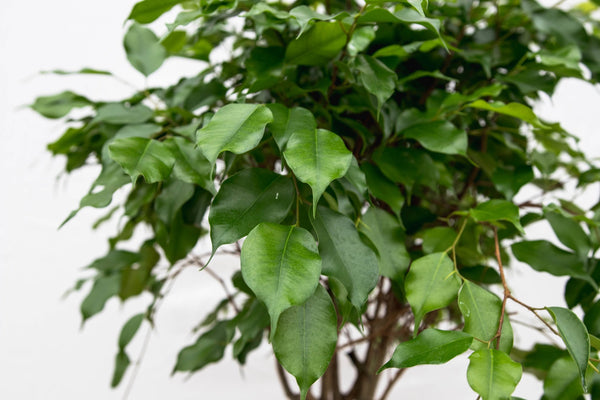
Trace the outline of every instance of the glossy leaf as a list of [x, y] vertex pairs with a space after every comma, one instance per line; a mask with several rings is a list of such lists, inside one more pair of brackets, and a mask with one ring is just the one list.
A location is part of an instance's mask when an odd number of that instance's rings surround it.
[[292, 134], [299, 131], [314, 132], [317, 128], [316, 122], [314, 117], [310, 111], [301, 107], [288, 108], [280, 104], [270, 104], [266, 106], [271, 110], [273, 117], [273, 121], [269, 124], [269, 128], [281, 152], [283, 152], [286, 148], [287, 143]]
[[361, 54], [356, 58], [355, 67], [359, 73], [359, 80], [366, 89], [378, 99], [378, 114], [384, 102], [391, 97], [394, 92], [396, 84], [396, 73], [390, 69], [382, 62], [377, 59], [370, 56]]
[[171, 173], [175, 160], [173, 155], [169, 148], [164, 142], [136, 137], [129, 137], [116, 139], [109, 145], [109, 153], [111, 158], [115, 161], [120, 164], [123, 169], [131, 178], [134, 183], [139, 176], [143, 176], [147, 183], [152, 183], [162, 181], [167, 179]]
[[164, 142], [170, 150], [173, 155], [174, 161], [173, 174], [176, 178], [186, 182], [198, 185], [203, 188], [212, 193], [216, 192], [212, 178], [211, 180], [212, 167], [208, 160], [196, 149], [193, 143], [181, 137], [175, 137]]
[[453, 124], [447, 121], [436, 121], [412, 126], [401, 133], [407, 138], [411, 138], [416, 140], [427, 149], [431, 151], [447, 154], [456, 154], [466, 156], [467, 147], [468, 145], [467, 134], [464, 130], [456, 128]]
[[130, 27], [124, 38], [124, 46], [127, 57], [131, 65], [145, 76], [148, 76], [158, 69], [167, 57], [167, 53], [164, 47], [160, 44], [158, 39], [154, 33], [149, 29], [135, 23], [130, 26]]
[[256, 147], [259, 143], [263, 135], [266, 124], [273, 120], [271, 111], [263, 105], [253, 104], [228, 104], [217, 111], [217, 112], [207, 125], [198, 131], [197, 136], [197, 144], [200, 149], [209, 162], [214, 165], [217, 158], [222, 151], [229, 151], [236, 154], [244, 153]]
[[412, 24], [412, 23], [421, 25], [437, 34], [441, 39], [440, 32], [440, 21], [432, 18], [425, 17], [415, 10], [407, 8], [403, 8], [394, 13], [393, 13], [386, 9], [382, 8], [374, 8], [361, 15], [357, 20], [358, 24], [373, 23], [393, 23]]
[[338, 22], [331, 22], [321, 21], [314, 24], [312, 28], [288, 44], [286, 51], [285, 59], [287, 63], [298, 65], [320, 65], [325, 64], [334, 58], [342, 49], [346, 43], [346, 36]]
[[82, 96], [70, 91], [65, 91], [55, 95], [38, 97], [31, 106], [32, 109], [47, 118], [60, 118], [65, 116], [73, 109], [87, 106], [92, 104], [90, 100]]
[[273, 338], [273, 349], [278, 360], [284, 368], [296, 378], [301, 391], [301, 399], [305, 399], [309, 388], [316, 380], [324, 374], [335, 351], [337, 340], [337, 316], [333, 303], [328, 293], [321, 285], [317, 285], [315, 292], [302, 304], [289, 308], [281, 315], [276, 334]]
[[241, 255], [241, 268], [244, 280], [258, 298], [266, 304], [271, 320], [271, 340], [277, 329], [277, 323], [282, 312], [292, 306], [302, 304], [313, 294], [318, 283], [321, 270], [321, 260], [314, 239], [310, 233], [302, 228], [266, 223], [262, 223], [252, 230], [244, 242]]
[[520, 232], [524, 232], [519, 219], [519, 208], [511, 202], [504, 200], [492, 199], [478, 205], [474, 208], [470, 210], [470, 214], [473, 219], [478, 222], [508, 221], [516, 227]]
[[333, 180], [343, 177], [350, 166], [352, 155], [345, 146], [343, 140], [332, 132], [322, 129], [311, 131], [300, 130], [293, 133], [289, 140], [284, 154], [286, 162], [299, 180], [311, 186], [313, 194], [313, 216], [316, 211], [318, 201], [325, 190]]
[[586, 372], [590, 353], [590, 339], [586, 328], [582, 321], [570, 310], [560, 307], [547, 307], [548, 312], [550, 313], [555, 322], [559, 332], [571, 356], [575, 362], [579, 371], [583, 389], [587, 392]]
[[416, 365], [431, 364], [442, 364], [447, 362], [468, 350], [473, 340], [472, 335], [458, 331], [447, 331], [429, 328], [419, 334], [416, 338], [399, 344], [396, 348], [392, 357], [380, 370], [391, 368], [408, 368]]
[[286, 217], [294, 202], [295, 192], [293, 184], [290, 178], [272, 172], [265, 169], [253, 168], [244, 170], [224, 181], [210, 208], [209, 220], [213, 254], [221, 245], [235, 242], [245, 236], [256, 226], [262, 222], [279, 223]]
[[415, 260], [411, 265], [405, 281], [406, 296], [414, 315], [415, 325], [414, 334], [418, 334], [418, 329], [423, 318], [427, 313], [448, 306], [455, 298], [460, 287], [460, 281], [454, 272], [454, 266], [446, 253], [434, 253]]
[[[465, 321], [463, 330], [480, 341], [474, 341], [472, 347], [476, 350], [489, 347], [483, 342], [491, 341], [497, 333], [501, 310], [502, 301], [496, 295], [469, 281], [465, 281], [460, 289], [458, 297], [458, 304]], [[512, 345], [512, 330], [508, 316], [505, 315], [500, 343], [500, 350], [510, 352]], [[491, 345], [493, 347], [497, 346], [495, 340]]]
[[402, 280], [404, 275], [407, 270], [411, 260], [405, 246], [405, 235], [401, 224], [398, 218], [380, 209], [372, 207], [368, 209], [361, 219], [360, 229], [374, 245], [376, 250], [379, 263], [379, 274], [395, 280]]
[[495, 103], [489, 103], [483, 100], [477, 100], [467, 105], [470, 107], [491, 111], [520, 119], [536, 127], [546, 127], [539, 120], [532, 110], [529, 107], [519, 103], [512, 103], [506, 104], [497, 102]]
[[509, 398], [515, 389], [521, 378], [522, 374], [522, 369], [521, 365], [515, 362], [505, 353], [494, 349], [482, 349], [475, 352], [469, 357], [470, 361], [467, 371], [467, 377], [470, 387], [481, 396], [482, 400], [503, 400]]
[[183, 0], [144, 0], [135, 4], [128, 18], [136, 21], [142, 24], [146, 24], [152, 22], [176, 5], [185, 1]]
[[375, 286], [378, 279], [378, 264], [376, 254], [365, 244], [361, 240], [354, 224], [349, 218], [324, 207], [320, 207], [316, 217], [313, 222], [319, 241], [319, 251], [323, 260], [323, 273], [336, 279], [343, 285], [348, 292], [348, 298], [354, 307], [360, 309], [367, 299], [368, 295]]

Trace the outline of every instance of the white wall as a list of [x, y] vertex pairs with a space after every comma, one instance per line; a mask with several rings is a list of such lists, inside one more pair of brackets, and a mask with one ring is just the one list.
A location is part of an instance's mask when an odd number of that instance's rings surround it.
[[[128, 87], [105, 77], [60, 77], [36, 74], [41, 70], [91, 67], [110, 70], [141, 88], [144, 84], [143, 78], [127, 64], [121, 45], [123, 24], [134, 0], [83, 1], [79, 0], [30, 1], [2, 0], [0, 7], [0, 173], [3, 179], [0, 191], [0, 378], [0, 399], [116, 399], [122, 397], [129, 374], [121, 388], [112, 391], [109, 386], [119, 327], [132, 315], [144, 310], [148, 298], [128, 302], [123, 306], [113, 299], [102, 314], [93, 318], [81, 330], [78, 312], [81, 292], [61, 301], [61, 296], [81, 274], [80, 268], [106, 251], [105, 238], [114, 233], [112, 226], [91, 232], [90, 225], [100, 213], [87, 209], [58, 232], [57, 227], [76, 205], [97, 173], [93, 168], [57, 179], [64, 161], [52, 159], [45, 150], [46, 143], [57, 138], [65, 127], [60, 121], [45, 120], [22, 106], [31, 102], [37, 95], [52, 94], [69, 88], [97, 99], [117, 99], [130, 92]], [[151, 336], [148, 349], [129, 399], [251, 398], [282, 399], [274, 372], [274, 359], [266, 347], [251, 355], [248, 367], [241, 369], [230, 360], [211, 366], [186, 381], [182, 375], [169, 377], [177, 351], [195, 338], [189, 331], [222, 294], [220, 287], [206, 275], [190, 270], [181, 276], [158, 316], [158, 328]], [[596, 89], [570, 82], [560, 87], [553, 106], [546, 104], [538, 108], [540, 112], [563, 122], [566, 127], [582, 137], [582, 147], [595, 156], [600, 155], [600, 142], [596, 135], [600, 97]], [[419, 367], [411, 370], [395, 389], [405, 399], [442, 398], [474, 398], [466, 382], [465, 371], [466, 361], [464, 356], [444, 367]], [[516, 267], [510, 271], [515, 293], [533, 304], [544, 304], [562, 290], [562, 280], [547, 277], [542, 285], [525, 268]], [[180, 75], [193, 75], [200, 67], [195, 63], [170, 61], [150, 79], [150, 85], [174, 82]], [[515, 394], [528, 398], [540, 391], [539, 383], [525, 378]], [[224, 259], [214, 266], [228, 277], [237, 266], [237, 259]], [[142, 344], [144, 330], [132, 343], [128, 353], [135, 359]], [[527, 279], [535, 279], [535, 291], [531, 290], [532, 281]], [[534, 234], [548, 236], [546, 230]]]

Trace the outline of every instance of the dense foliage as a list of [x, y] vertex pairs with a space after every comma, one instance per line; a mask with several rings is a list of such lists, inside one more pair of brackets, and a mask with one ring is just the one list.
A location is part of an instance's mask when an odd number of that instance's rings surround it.
[[[572, 77], [596, 83], [600, 75], [600, 25], [591, 17], [598, 6], [587, 2], [568, 12], [555, 7], [546, 8], [532, 0], [380, 1], [304, 1], [264, 2], [244, 0], [142, 0], [131, 11], [124, 46], [131, 65], [148, 77], [170, 56], [199, 60], [200, 73], [168, 87], [151, 87], [116, 102], [99, 102], [70, 91], [38, 98], [31, 107], [48, 118], [64, 118], [76, 107], [83, 117], [69, 119], [66, 133], [47, 147], [55, 155], [66, 156], [66, 172], [97, 162], [102, 170], [79, 207], [111, 208], [96, 225], [118, 216], [123, 221], [106, 254], [89, 265], [91, 273], [75, 285], [89, 291], [80, 307], [84, 321], [100, 312], [112, 296], [125, 301], [146, 291], [154, 297], [146, 311], [131, 318], [122, 329], [112, 384], [118, 385], [131, 362], [126, 347], [145, 320], [152, 326], [159, 305], [182, 268], [197, 267], [209, 280], [217, 276], [209, 261], [223, 252], [239, 254], [241, 268], [231, 279], [235, 292], [228, 293], [201, 325], [198, 340], [180, 351], [173, 370], [195, 372], [222, 358], [227, 345], [241, 364], [265, 339], [272, 345], [287, 398], [384, 399], [407, 367], [443, 363], [467, 351], [470, 361], [466, 374], [470, 387], [485, 400], [509, 399], [525, 371], [544, 381], [544, 399], [580, 399], [585, 391], [600, 392], [600, 382], [593, 374], [600, 342], [599, 259], [595, 257], [600, 244], [600, 203], [587, 211], [565, 197], [564, 186], [574, 181], [580, 189], [599, 181], [600, 167], [584, 157], [575, 138], [557, 124], [538, 119], [530, 107], [542, 92], [551, 95], [561, 78]], [[537, 271], [569, 278], [563, 295], [568, 307], [533, 308], [524, 294], [512, 294], [504, 273], [513, 257]], [[508, 302], [536, 315], [539, 329], [562, 340], [564, 347], [541, 343], [530, 349], [514, 349]], [[561, 243], [525, 239], [524, 227], [535, 222], [548, 223]], [[353, 365], [357, 373], [351, 387], [340, 387], [338, 368], [343, 361]], [[152, 233], [136, 252], [122, 246], [140, 228]], [[206, 255], [194, 252], [198, 239], [209, 234], [213, 249]], [[524, 186], [540, 195], [517, 203], [514, 197]], [[282, 367], [295, 377], [301, 393], [290, 387]], [[112, 202], [116, 191], [126, 194], [122, 203]], [[86, 69], [79, 73], [112, 75], [108, 72]], [[158, 267], [160, 259], [170, 263], [167, 271]], [[378, 389], [382, 374], [392, 379]], [[321, 377], [320, 389], [309, 389]]]

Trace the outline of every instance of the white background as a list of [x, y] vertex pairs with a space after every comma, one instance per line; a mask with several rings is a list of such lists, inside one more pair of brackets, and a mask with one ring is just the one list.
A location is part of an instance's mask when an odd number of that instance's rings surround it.
[[[97, 173], [93, 168], [57, 178], [65, 161], [51, 158], [44, 146], [59, 136], [65, 128], [61, 121], [45, 120], [23, 106], [32, 102], [35, 97], [71, 89], [95, 99], [120, 99], [132, 89], [107, 77], [60, 77], [37, 74], [41, 70], [58, 69], [74, 70], [85, 67], [111, 70], [137, 87], [144, 87], [144, 78], [127, 64], [121, 44], [125, 20], [134, 0], [83, 1], [79, 0], [30, 1], [3, 0], [0, 4], [0, 229], [0, 399], [120, 399], [130, 377], [131, 369], [118, 390], [110, 390], [109, 385], [119, 328], [129, 317], [145, 309], [148, 297], [121, 304], [113, 298], [102, 314], [93, 318], [81, 329], [78, 308], [83, 292], [61, 300], [62, 295], [82, 273], [81, 268], [107, 250], [105, 238], [115, 233], [113, 225], [93, 232], [89, 227], [100, 214], [94, 210], [85, 210], [61, 230], [56, 230], [59, 224], [78, 203]], [[219, 397], [223, 399], [283, 399], [274, 371], [274, 359], [266, 346], [252, 354], [246, 367], [241, 368], [229, 360], [211, 366], [187, 379], [184, 375], [169, 376], [178, 350], [194, 340], [191, 329], [223, 294], [218, 284], [206, 275], [190, 270], [182, 275], [158, 315], [158, 329], [151, 335], [148, 349], [129, 399], [193, 399]], [[582, 138], [582, 146], [591, 156], [600, 156], [600, 143], [595, 132], [600, 113], [600, 96], [597, 89], [577, 82], [561, 85], [555, 98], [536, 108], [544, 116], [562, 122], [565, 127]], [[466, 359], [462, 357], [443, 367], [417, 367], [408, 372], [397, 385], [394, 398], [411, 399], [446, 398], [475, 398], [465, 379]], [[529, 272], [525, 267], [517, 265], [508, 274], [515, 295], [533, 305], [555, 304], [563, 289], [562, 280]], [[149, 81], [150, 86], [173, 83], [181, 76], [193, 76], [201, 67], [200, 63], [169, 60]], [[541, 387], [534, 378], [524, 377], [515, 394], [527, 398], [539, 397]], [[227, 278], [237, 267], [238, 260], [223, 258], [214, 265]], [[128, 351], [133, 361], [137, 358], [147, 326], [143, 327]], [[531, 237], [553, 237], [543, 226], [530, 232]], [[519, 329], [526, 337], [516, 343], [526, 349], [531, 343], [529, 332]]]

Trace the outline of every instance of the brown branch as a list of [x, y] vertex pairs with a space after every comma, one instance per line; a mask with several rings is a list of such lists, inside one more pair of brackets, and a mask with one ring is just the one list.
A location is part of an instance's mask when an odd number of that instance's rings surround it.
[[502, 283], [504, 290], [500, 316], [498, 329], [493, 339], [496, 339], [496, 348], [499, 349], [501, 336], [505, 314], [505, 310], [507, 301], [511, 296], [511, 293], [509, 289], [507, 284], [502, 261], [501, 256], [499, 242], [497, 228], [493, 226], [495, 249], [495, 253], [497, 260], [501, 277]]

